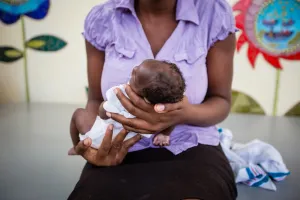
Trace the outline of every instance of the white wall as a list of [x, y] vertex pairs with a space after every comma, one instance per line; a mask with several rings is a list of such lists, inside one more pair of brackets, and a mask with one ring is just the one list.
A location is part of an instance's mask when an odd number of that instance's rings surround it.
[[86, 101], [86, 96], [84, 86], [87, 85], [86, 70], [86, 60], [84, 40], [81, 34], [83, 27], [83, 22], [85, 17], [89, 11], [95, 4], [99, 3], [99, 0], [91, 0], [87, 1], [77, 0], [62, 0], [58, 1], [53, 1], [49, 15], [42, 22], [26, 19], [26, 29], [28, 38], [44, 33], [49, 33], [60, 37], [68, 42], [68, 45], [60, 51], [53, 53], [46, 53], [29, 50], [28, 55], [28, 60], [30, 83], [31, 97], [33, 102], [53, 102], [76, 103], [81, 103]]
[[[86, 100], [86, 95], [84, 87], [87, 85], [86, 68], [86, 59], [84, 41], [81, 33], [83, 29], [84, 18], [92, 7], [102, 1], [100, 0], [91, 0], [87, 1], [79, 0], [53, 0], [51, 6], [50, 11], [47, 17], [41, 21], [32, 20], [28, 18], [25, 19], [27, 39], [37, 35], [46, 33], [58, 36], [68, 42], [68, 45], [60, 51], [52, 53], [28, 50], [29, 80], [31, 102], [47, 102], [78, 103], [83, 104]], [[236, 54], [235, 61], [235, 71], [233, 85], [233, 89], [244, 92], [254, 98], [263, 108], [267, 114], [271, 115], [272, 113], [276, 75], [276, 70], [271, 66], [260, 56], [258, 57], [255, 70], [251, 67], [246, 56], [247, 54], [247, 45], [245, 45], [240, 52]], [[23, 64], [23, 59], [11, 64], [0, 63], [0, 103], [17, 102], [25, 101], [24, 73]], [[281, 80], [279, 94], [278, 114], [282, 115], [300, 100], [300, 61], [281, 61], [285, 69], [281, 72]], [[20, 22], [9, 26], [0, 23], [0, 45], [10, 45], [22, 49], [21, 26]], [[229, 0], [232, 5], [238, 0]]]
[[[75, 103], [83, 103], [87, 100], [84, 87], [87, 85], [86, 68], [86, 60], [84, 40], [81, 34], [85, 17], [94, 5], [101, 3], [101, 0], [91, 0], [87, 1], [77, 0], [56, 0], [52, 2], [48, 16], [40, 21], [25, 18], [26, 30], [26, 38], [29, 39], [40, 34], [49, 34], [57, 36], [68, 42], [67, 46], [63, 49], [57, 52], [41, 52], [28, 49], [28, 64], [29, 78], [30, 96], [32, 102], [52, 102]], [[4, 63], [0, 63], [0, 103], [15, 102], [20, 102], [25, 101], [25, 92], [24, 79], [23, 58], [16, 62], [8, 64]], [[1, 32], [0, 45], [10, 45], [22, 50], [22, 43], [21, 26], [20, 22], [8, 26], [4, 25], [0, 22], [0, 28]]]
[[[23, 86], [25, 81], [24, 80], [24, 76], [23, 61], [22, 59], [15, 62], [7, 64], [0, 62], [0, 103], [25, 101], [25, 91]], [[19, 22], [11, 26], [4, 26], [0, 21], [0, 45], [10, 45], [15, 47], [22, 50], [22, 45], [21, 26]]]
[[284, 67], [284, 68], [281, 74], [281, 79], [279, 91], [279, 92], [278, 116], [283, 115], [295, 105], [300, 102], [300, 61], [293, 61], [295, 62], [287, 61], [284, 60], [281, 62]]

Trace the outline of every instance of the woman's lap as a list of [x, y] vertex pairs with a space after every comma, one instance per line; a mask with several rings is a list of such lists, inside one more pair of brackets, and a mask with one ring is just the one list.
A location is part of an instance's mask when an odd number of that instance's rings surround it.
[[219, 146], [217, 147], [202, 145], [197, 146], [175, 156], [166, 149], [148, 149], [136, 152], [129, 153], [125, 159], [122, 165], [115, 167], [105, 167], [100, 168], [87, 164], [84, 168], [80, 179], [69, 198], [69, 200], [93, 199], [110, 200], [114, 199], [131, 200], [155, 200], [168, 199], [172, 200], [185, 199], [231, 200], [236, 198], [236, 188], [234, 178], [229, 164], [224, 154]]

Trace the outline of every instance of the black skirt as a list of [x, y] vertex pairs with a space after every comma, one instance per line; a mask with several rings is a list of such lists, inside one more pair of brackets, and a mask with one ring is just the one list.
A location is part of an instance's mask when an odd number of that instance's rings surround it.
[[220, 146], [216, 146], [198, 145], [176, 156], [164, 148], [154, 149], [150, 149], [129, 153], [126, 157], [122, 164], [116, 167], [96, 167], [88, 163], [85, 166], [79, 181], [75, 187], [68, 200], [169, 200], [192, 199], [215, 200], [234, 200], [237, 196], [237, 191], [232, 170]]

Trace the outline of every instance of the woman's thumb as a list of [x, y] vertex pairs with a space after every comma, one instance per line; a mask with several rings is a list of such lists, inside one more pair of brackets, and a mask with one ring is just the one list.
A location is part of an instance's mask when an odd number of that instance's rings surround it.
[[161, 104], [157, 104], [154, 106], [154, 110], [158, 113], [162, 113], [166, 112], [166, 108], [165, 105]]
[[85, 140], [79, 142], [77, 146], [75, 148], [76, 153], [79, 155], [83, 155], [86, 150], [90, 147], [92, 142], [90, 138], [86, 138]]

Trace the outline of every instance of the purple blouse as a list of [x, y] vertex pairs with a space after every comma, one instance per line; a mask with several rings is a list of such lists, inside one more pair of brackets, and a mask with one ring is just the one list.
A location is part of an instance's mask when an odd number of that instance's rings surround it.
[[[134, 9], [134, 0], [110, 0], [105, 3], [94, 7], [86, 18], [83, 35], [92, 45], [101, 51], [105, 51], [105, 60], [102, 78], [102, 93], [104, 98], [107, 90], [111, 87], [125, 83], [129, 81], [132, 69], [146, 59], [151, 59], [166, 60], [177, 64], [181, 70], [185, 78], [187, 87], [186, 91], [186, 95], [190, 103], [195, 104], [200, 104], [204, 99], [207, 91], [208, 83], [207, 77], [206, 58], [209, 49], [216, 41], [225, 39], [229, 33], [236, 31], [232, 9], [226, 0], [177, 0], [176, 18], [179, 23], [175, 30], [159, 52], [156, 57], [154, 57], [147, 39]], [[171, 144], [166, 148], [176, 155], [190, 148], [198, 145], [198, 143], [215, 146], [219, 144], [219, 135], [216, 127], [199, 127], [187, 125], [177, 125], [171, 135]], [[156, 148], [152, 143], [152, 138], [144, 138], [130, 150], [135, 151], [147, 148]]]

